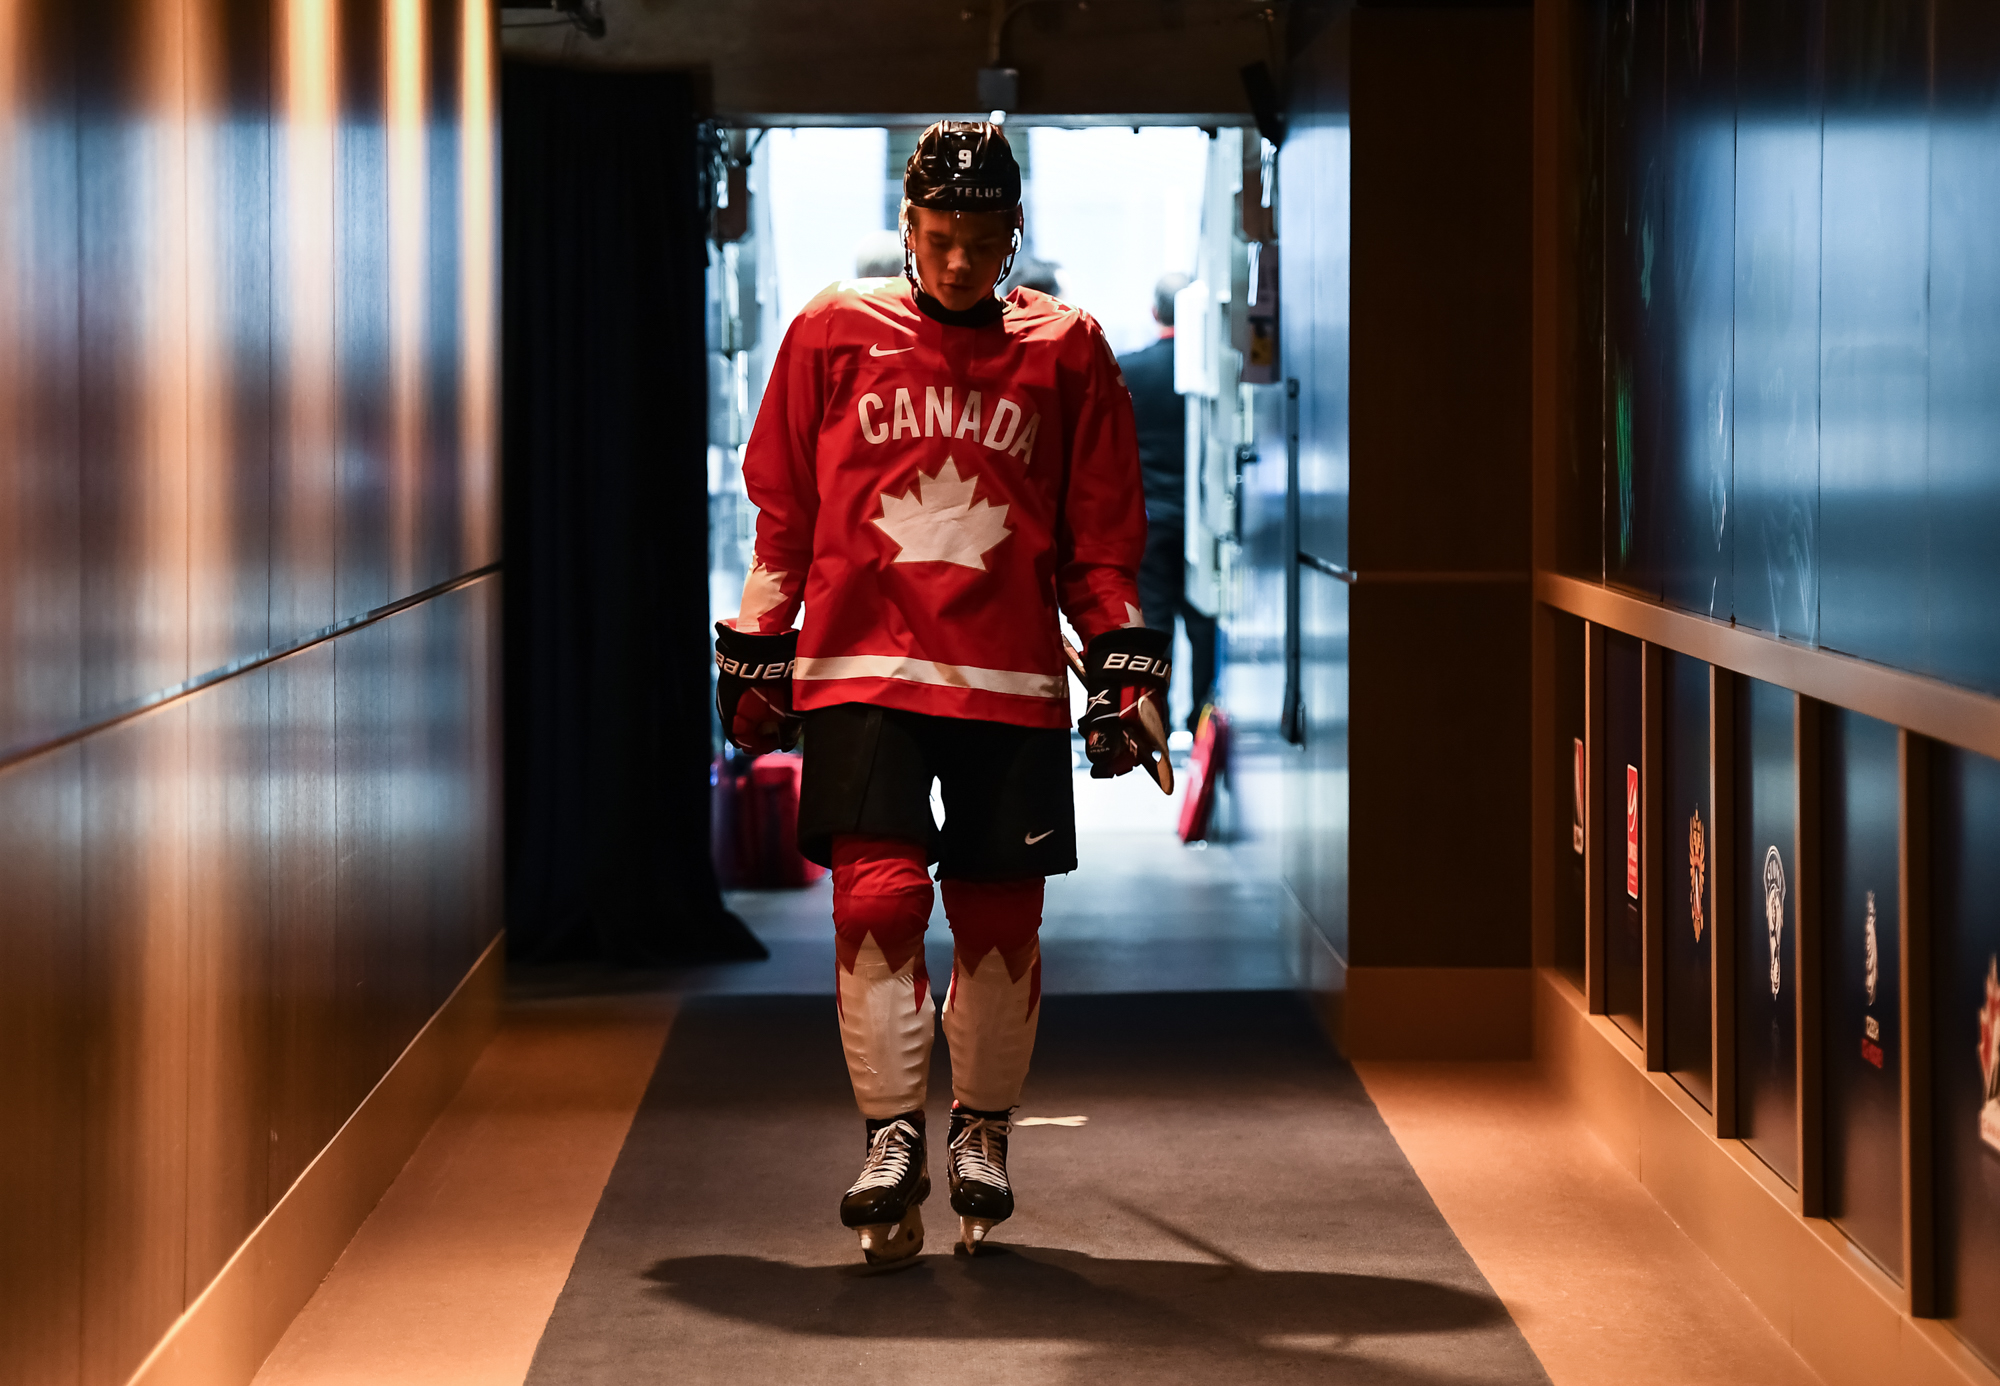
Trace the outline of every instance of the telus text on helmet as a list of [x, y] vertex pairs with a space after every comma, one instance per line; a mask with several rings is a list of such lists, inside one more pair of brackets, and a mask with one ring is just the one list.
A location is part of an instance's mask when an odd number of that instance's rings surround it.
[[865, 440], [873, 445], [909, 437], [973, 438], [990, 449], [1022, 458], [1024, 466], [1032, 462], [1032, 449], [1039, 426], [1039, 413], [1024, 417], [1020, 405], [1002, 396], [992, 407], [990, 419], [982, 419], [982, 392], [970, 390], [955, 413], [953, 387], [926, 387], [921, 426], [909, 387], [895, 389], [892, 404], [886, 404], [878, 393], [862, 394], [857, 405], [857, 419]]

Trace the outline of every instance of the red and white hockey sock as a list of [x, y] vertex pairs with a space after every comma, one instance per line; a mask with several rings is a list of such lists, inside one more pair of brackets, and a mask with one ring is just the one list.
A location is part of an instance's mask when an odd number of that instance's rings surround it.
[[904, 840], [840, 834], [833, 839], [834, 918], [837, 960], [836, 979], [841, 1038], [858, 1106], [866, 1118], [882, 1119], [921, 1109], [925, 1104], [930, 1054], [936, 1023], [922, 946], [934, 895], [922, 845]]
[[1038, 938], [1043, 906], [1044, 879], [1037, 877], [1001, 882], [943, 881], [943, 898], [955, 941], [953, 977], [944, 1008], [943, 1025], [951, 1054], [954, 1096], [961, 1105], [980, 1111], [1002, 1111], [1017, 1106], [1030, 1063], [1039, 1014], [1041, 967]]

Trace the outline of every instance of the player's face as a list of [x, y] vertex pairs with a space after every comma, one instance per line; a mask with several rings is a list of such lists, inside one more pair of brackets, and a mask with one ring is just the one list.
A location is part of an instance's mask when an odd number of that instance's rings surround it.
[[947, 309], [964, 312], [992, 293], [1012, 244], [1013, 219], [1002, 213], [957, 213], [925, 208], [910, 208], [910, 243], [918, 274], [925, 288]]

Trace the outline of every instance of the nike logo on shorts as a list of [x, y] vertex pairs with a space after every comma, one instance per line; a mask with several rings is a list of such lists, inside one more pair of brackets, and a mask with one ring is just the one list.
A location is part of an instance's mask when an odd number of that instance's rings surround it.
[[891, 350], [883, 350], [879, 344], [872, 344], [870, 350], [870, 355], [874, 357], [882, 357], [905, 353], [914, 349], [914, 347], [909, 347]]
[[1039, 834], [1032, 834], [1026, 835], [1024, 840], [1027, 845], [1034, 845], [1052, 835], [1054, 830], [1047, 830]]

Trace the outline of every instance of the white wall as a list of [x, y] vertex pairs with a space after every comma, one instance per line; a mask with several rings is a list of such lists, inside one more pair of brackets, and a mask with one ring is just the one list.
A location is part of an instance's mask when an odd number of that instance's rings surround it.
[[780, 323], [785, 327], [810, 298], [831, 283], [854, 275], [856, 249], [864, 235], [884, 228], [883, 178], [887, 153], [887, 132], [883, 129], [806, 128], [770, 130], [757, 151], [758, 160], [767, 162], [765, 186], [769, 189], [771, 229], [776, 266]]
[[1039, 128], [1028, 130], [1031, 176], [1027, 199], [1028, 234], [1035, 255], [1057, 263], [1061, 297], [1093, 314], [1103, 326], [1115, 352], [1123, 353], [1145, 346], [1158, 334], [1151, 316], [1152, 290], [1161, 275], [1173, 270], [1192, 274], [1200, 223], [1207, 136], [1194, 128], [1146, 127], [1136, 132], [1123, 127], [1068, 130]]

